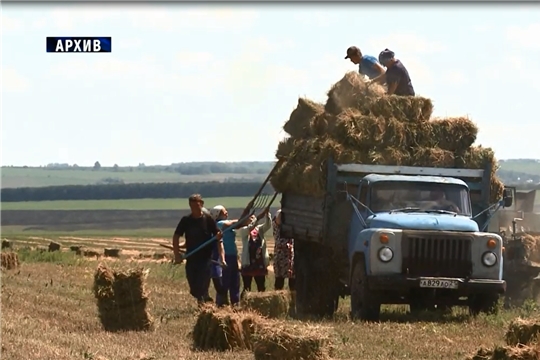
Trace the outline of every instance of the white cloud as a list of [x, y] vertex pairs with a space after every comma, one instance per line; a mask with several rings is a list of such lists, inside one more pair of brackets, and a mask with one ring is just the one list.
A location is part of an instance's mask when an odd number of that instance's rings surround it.
[[492, 30], [494, 28], [490, 25], [484, 24], [476, 24], [478, 25], [474, 25], [472, 28], [473, 31], [479, 33], [486, 33]]
[[2, 67], [1, 87], [2, 91], [9, 92], [23, 92], [29, 88], [30, 84], [28, 80], [18, 72], [14, 69], [6, 67]]
[[506, 39], [511, 42], [519, 46], [527, 49], [531, 49], [540, 50], [540, 37], [537, 35], [540, 34], [540, 22], [538, 23], [534, 23], [522, 26], [511, 26], [506, 29]]
[[8, 32], [20, 30], [23, 26], [23, 22], [19, 19], [11, 17], [5, 16], [7, 15], [2, 14], [1, 19], [1, 26], [2, 32]]
[[377, 51], [381, 51], [388, 48], [395, 52], [397, 57], [402, 53], [429, 53], [442, 52], [446, 50], [446, 46], [439, 42], [433, 40], [429, 40], [413, 33], [395, 33], [384, 36], [372, 38], [369, 42], [370, 48], [381, 49]]
[[176, 57], [179, 66], [187, 68], [194, 67], [198, 67], [207, 66], [216, 55], [209, 52], [194, 52], [185, 51], [177, 53]]
[[442, 79], [443, 82], [454, 85], [463, 85], [469, 82], [468, 78], [467, 77], [464, 72], [457, 70], [450, 70], [443, 74]]

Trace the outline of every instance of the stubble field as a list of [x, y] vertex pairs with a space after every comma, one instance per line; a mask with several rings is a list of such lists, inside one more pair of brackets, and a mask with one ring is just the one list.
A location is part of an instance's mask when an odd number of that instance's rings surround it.
[[[2, 237], [10, 239], [19, 252], [22, 263], [20, 268], [2, 272], [2, 359], [40, 359], [162, 360], [175, 359], [254, 359], [250, 351], [218, 353], [192, 351], [190, 333], [196, 320], [197, 309], [188, 292], [183, 265], [172, 265], [167, 258], [171, 252], [157, 245], [170, 243], [169, 238], [62, 237]], [[480, 346], [491, 347], [495, 344], [502, 344], [507, 323], [517, 316], [530, 317], [538, 310], [531, 303], [522, 308], [502, 312], [497, 315], [470, 318], [464, 310], [457, 309], [451, 314], [443, 315], [425, 314], [419, 318], [411, 317], [404, 306], [385, 306], [380, 324], [349, 321], [349, 300], [341, 301], [338, 312], [333, 319], [321, 321], [332, 328], [331, 338], [335, 347], [332, 357], [336, 359], [464, 359]], [[147, 285], [151, 301], [150, 310], [156, 322], [156, 330], [148, 333], [106, 333], [98, 321], [96, 304], [92, 292], [93, 274], [100, 261], [110, 266], [141, 266], [150, 269]], [[66, 249], [75, 244], [94, 249], [100, 254], [105, 247], [120, 248], [124, 251], [119, 259], [78, 256]], [[51, 253], [25, 249], [44, 246], [52, 240], [62, 243], [64, 251]], [[267, 283], [269, 289], [273, 289], [273, 277], [271, 271]], [[297, 320], [284, 319], [290, 326]]]

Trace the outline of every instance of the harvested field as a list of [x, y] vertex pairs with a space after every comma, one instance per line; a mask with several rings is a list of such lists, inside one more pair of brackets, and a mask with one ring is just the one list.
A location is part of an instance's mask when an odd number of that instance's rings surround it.
[[[63, 252], [23, 255], [20, 270], [2, 273], [2, 304], [2, 358], [13, 360], [36, 359], [40, 360], [107, 359], [201, 360], [254, 360], [253, 350], [217, 351], [194, 351], [192, 333], [199, 311], [188, 291], [183, 266], [153, 263], [144, 264], [150, 271], [145, 283], [152, 301], [148, 303], [148, 309], [155, 319], [155, 332], [104, 332], [96, 310], [96, 302], [92, 289], [97, 263], [75, 255], [67, 249]], [[402, 359], [439, 360], [462, 360], [476, 352], [479, 347], [491, 348], [504, 345], [504, 333], [509, 322], [516, 317], [529, 318], [536, 310], [530, 308], [502, 311], [497, 315], [470, 318], [461, 309], [454, 309], [451, 314], [440, 316], [426, 313], [414, 319], [403, 306], [384, 306], [380, 323], [359, 323], [348, 321], [349, 299], [340, 302], [340, 307], [334, 319], [310, 324], [326, 329], [330, 337], [336, 339], [331, 355], [333, 359], [388, 360]], [[102, 260], [106, 266], [130, 266], [129, 260], [119, 259]], [[294, 333], [294, 328], [305, 324], [290, 320], [282, 320], [286, 327]], [[270, 274], [268, 281], [269, 290], [272, 290], [273, 278]]]
[[495, 174], [498, 164], [491, 149], [474, 145], [479, 128], [467, 117], [431, 118], [433, 105], [430, 99], [420, 97], [382, 96], [378, 85], [366, 85], [357, 73], [349, 72], [330, 89], [324, 115], [320, 105], [302, 98], [284, 128], [291, 136], [278, 145], [275, 157], [286, 160], [277, 170], [271, 182], [275, 189], [281, 192], [289, 191], [308, 196], [323, 196], [325, 189], [326, 173], [324, 165], [330, 156], [337, 163], [353, 163], [368, 164], [482, 169], [491, 164], [491, 201], [496, 202], [501, 198], [504, 186]]

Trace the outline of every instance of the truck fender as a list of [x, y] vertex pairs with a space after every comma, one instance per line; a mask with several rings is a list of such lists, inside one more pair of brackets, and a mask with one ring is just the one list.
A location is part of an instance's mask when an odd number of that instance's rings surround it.
[[365, 256], [365, 253], [361, 251], [357, 251], [359, 252], [354, 253], [352, 257], [352, 260], [350, 264], [349, 275], [348, 282], [350, 287], [352, 276], [353, 270], [357, 263], [363, 260], [364, 265], [366, 269], [366, 273], [369, 273], [368, 268], [369, 270], [369, 256]]

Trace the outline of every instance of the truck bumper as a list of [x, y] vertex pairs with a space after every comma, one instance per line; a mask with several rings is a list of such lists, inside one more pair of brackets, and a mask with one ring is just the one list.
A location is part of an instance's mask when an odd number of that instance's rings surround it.
[[421, 289], [421, 280], [445, 280], [457, 282], [457, 288], [452, 289], [444, 288], [434, 288], [430, 287], [424, 289], [452, 291], [461, 296], [465, 296], [470, 294], [489, 293], [495, 293], [504, 294], [506, 290], [506, 282], [503, 280], [477, 279], [451, 278], [425, 277], [409, 277], [401, 275], [370, 275], [368, 279], [369, 288], [373, 290], [379, 290], [396, 291], [402, 293], [407, 292], [413, 289]]

